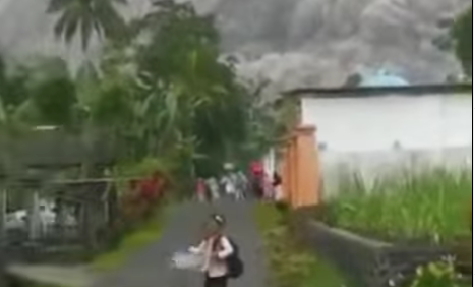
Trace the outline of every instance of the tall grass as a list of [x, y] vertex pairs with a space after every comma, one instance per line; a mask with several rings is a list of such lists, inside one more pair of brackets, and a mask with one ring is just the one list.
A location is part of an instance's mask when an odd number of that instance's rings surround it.
[[332, 263], [320, 256], [315, 256], [314, 252], [302, 246], [301, 242], [298, 242], [286, 224], [286, 214], [281, 211], [278, 207], [268, 203], [262, 203], [257, 205], [255, 212], [255, 216], [256, 222], [262, 234], [265, 245], [268, 264], [271, 272], [268, 285], [280, 287], [337, 287], [348, 286], [347, 281], [339, 271]]
[[339, 195], [326, 202], [327, 210], [330, 214], [326, 214], [337, 226], [358, 231], [367, 232], [385, 239], [401, 240], [423, 239], [438, 243], [471, 233], [470, 213], [472, 192], [472, 170], [452, 171], [441, 169], [432, 169], [419, 172], [405, 172], [381, 178], [372, 184], [366, 184], [358, 175], [341, 180]]

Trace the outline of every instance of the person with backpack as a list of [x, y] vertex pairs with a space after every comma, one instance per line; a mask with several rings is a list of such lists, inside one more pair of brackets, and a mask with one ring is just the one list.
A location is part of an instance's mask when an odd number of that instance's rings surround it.
[[189, 248], [189, 252], [196, 254], [201, 254], [203, 257], [203, 261], [201, 271], [205, 274], [203, 287], [227, 287], [229, 279], [234, 279], [240, 277], [243, 272], [243, 266], [242, 261], [239, 256], [238, 246], [227, 236], [223, 233], [225, 225], [225, 220], [223, 216], [215, 214], [211, 216], [211, 220], [207, 224], [205, 228], [205, 233], [201, 241], [198, 246], [193, 246]]

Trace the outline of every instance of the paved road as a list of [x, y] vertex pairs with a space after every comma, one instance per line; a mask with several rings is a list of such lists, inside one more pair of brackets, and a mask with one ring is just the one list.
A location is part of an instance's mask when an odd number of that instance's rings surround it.
[[218, 212], [226, 216], [228, 223], [227, 233], [239, 244], [246, 270], [244, 276], [230, 283], [230, 287], [266, 287], [266, 274], [265, 261], [262, 250], [260, 237], [253, 221], [253, 203], [247, 202], [236, 202], [228, 200], [222, 200], [212, 206], [208, 204], [186, 203], [180, 206], [173, 212], [162, 237], [159, 241], [145, 248], [130, 259], [122, 269], [101, 278], [95, 283], [93, 287], [200, 287], [200, 274], [194, 274], [183, 271], [172, 270], [169, 266], [169, 259], [172, 252], [185, 248], [196, 241], [201, 225], [211, 213]]

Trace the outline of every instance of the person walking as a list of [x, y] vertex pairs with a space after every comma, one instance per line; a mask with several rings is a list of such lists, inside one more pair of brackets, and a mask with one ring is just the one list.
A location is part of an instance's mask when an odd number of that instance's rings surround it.
[[241, 187], [243, 187], [241, 183], [240, 177], [237, 171], [230, 174], [230, 177], [231, 183], [234, 187], [234, 196], [236, 200], [239, 200], [244, 199], [244, 189]]
[[250, 170], [249, 175], [250, 173], [251, 179], [251, 188], [256, 198], [261, 199], [264, 197], [263, 175], [263, 167], [261, 163], [257, 161], [251, 163]]
[[214, 200], [218, 200], [220, 197], [220, 190], [218, 182], [215, 177], [208, 178], [207, 185], [211, 195]]
[[279, 202], [283, 200], [284, 198], [284, 196], [282, 186], [282, 178], [278, 172], [276, 171], [275, 170], [274, 175], [273, 183], [275, 194], [275, 200]]
[[238, 187], [241, 193], [241, 197], [244, 198], [246, 198], [249, 190], [249, 184], [248, 180], [246, 176], [242, 171], [238, 171], [237, 173], [237, 177]]
[[221, 181], [221, 185], [223, 186], [225, 194], [230, 197], [236, 197], [236, 191], [235, 186], [231, 177], [230, 174], [226, 174], [222, 177]]
[[199, 245], [190, 247], [189, 252], [202, 255], [203, 259], [201, 271], [204, 273], [204, 278], [203, 287], [227, 287], [230, 278], [236, 278], [240, 276], [243, 270], [243, 265], [238, 253], [237, 246], [224, 234], [225, 220], [223, 216], [214, 214], [206, 225], [204, 235]]
[[202, 202], [206, 201], [206, 185], [203, 179], [202, 178], [198, 178], [196, 181], [196, 186], [195, 188], [196, 194], [198, 201]]
[[273, 181], [271, 177], [265, 172], [264, 171], [262, 178], [262, 186], [264, 198], [268, 200], [273, 200], [274, 198], [274, 190]]

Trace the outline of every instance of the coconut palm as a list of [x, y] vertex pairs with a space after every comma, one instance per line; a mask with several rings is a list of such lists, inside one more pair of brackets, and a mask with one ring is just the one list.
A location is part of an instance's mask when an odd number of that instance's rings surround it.
[[127, 4], [127, 0], [50, 0], [49, 6], [47, 12], [53, 14], [58, 14], [59, 16], [54, 28], [54, 32], [58, 38], [62, 38], [65, 42], [69, 44], [77, 33], [80, 36], [82, 48], [86, 49], [94, 33], [101, 38], [115, 38], [124, 33], [126, 24], [117, 9], [117, 5], [123, 5]]

